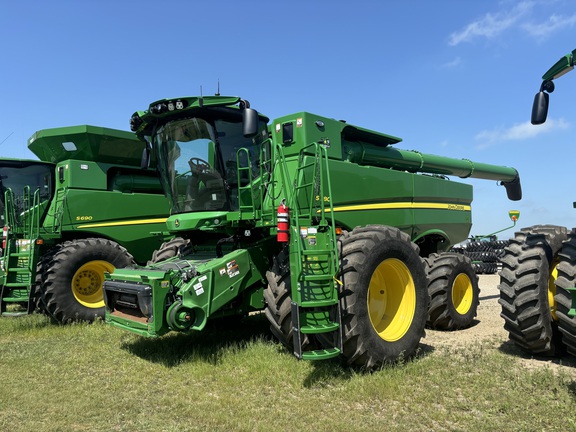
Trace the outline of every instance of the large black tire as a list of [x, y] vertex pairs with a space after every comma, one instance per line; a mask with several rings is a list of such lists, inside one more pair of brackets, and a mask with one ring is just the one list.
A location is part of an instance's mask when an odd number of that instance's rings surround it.
[[[264, 298], [266, 306], [265, 311], [265, 315], [270, 323], [270, 331], [290, 352], [294, 352], [294, 347], [291, 306], [291, 286], [290, 271], [288, 251], [285, 249], [276, 256], [271, 270], [267, 271], [266, 276], [268, 284], [264, 291]], [[305, 334], [301, 334], [301, 343], [303, 351], [312, 349], [312, 346], [317, 347], [317, 341], [310, 338]]]
[[190, 244], [190, 240], [179, 237], [174, 238], [161, 244], [160, 248], [154, 251], [151, 260], [147, 263], [150, 264], [157, 263], [172, 258], [181, 254], [182, 250]]
[[556, 294], [554, 298], [556, 303], [556, 315], [558, 319], [558, 326], [562, 336], [562, 341], [565, 345], [569, 353], [576, 356], [576, 317], [570, 316], [569, 312], [572, 307], [572, 298], [570, 292], [566, 289], [576, 287], [576, 229], [572, 229], [567, 240], [562, 246], [560, 253], [560, 261], [557, 267], [558, 272], [558, 276], [556, 280]]
[[116, 268], [123, 268], [134, 264], [133, 258], [126, 249], [115, 242], [100, 238], [89, 238], [64, 242], [53, 250], [52, 254], [48, 256], [44, 268], [44, 281], [42, 285], [43, 296], [48, 313], [58, 322], [65, 323], [72, 321], [86, 321], [91, 322], [98, 318], [103, 318], [105, 311], [102, 286], [105, 272], [111, 272]]
[[477, 314], [477, 309], [479, 302], [479, 291], [478, 280], [470, 259], [462, 254], [449, 252], [440, 254], [432, 254], [425, 260], [428, 283], [428, 291], [430, 298], [427, 326], [433, 329], [448, 330], [456, 330], [469, 327], [472, 323]]
[[45, 271], [47, 263], [50, 259], [54, 252], [54, 250], [50, 250], [43, 255], [42, 255], [38, 261], [36, 268], [35, 281], [32, 292], [31, 296], [31, 300], [33, 303], [36, 311], [43, 314], [48, 314], [46, 302], [44, 296], [44, 289], [43, 284], [45, 276]]
[[270, 323], [270, 329], [272, 333], [288, 350], [293, 351], [293, 338], [291, 308], [291, 290], [290, 271], [287, 251], [283, 250], [274, 260], [273, 265], [271, 270], [267, 271], [266, 276], [268, 284], [264, 291], [264, 298], [266, 306], [265, 311], [265, 315]]
[[417, 246], [411, 242], [410, 237], [396, 228], [378, 225], [371, 225], [364, 227], [357, 227], [352, 231], [344, 234], [339, 238], [341, 267], [338, 279], [343, 283], [340, 287], [340, 304], [342, 311], [343, 354], [347, 364], [369, 369], [408, 358], [414, 355], [424, 332], [427, 316], [429, 299], [424, 264], [419, 255]]
[[555, 283], [560, 250], [563, 242], [567, 237], [567, 230], [563, 227], [548, 225], [536, 225], [517, 232], [506, 248], [502, 263], [499, 288], [500, 294], [499, 302], [502, 308], [501, 315], [505, 322], [504, 327], [509, 332], [509, 337], [515, 344], [528, 353], [544, 356], [554, 356], [562, 354], [565, 350], [559, 330], [556, 316]]

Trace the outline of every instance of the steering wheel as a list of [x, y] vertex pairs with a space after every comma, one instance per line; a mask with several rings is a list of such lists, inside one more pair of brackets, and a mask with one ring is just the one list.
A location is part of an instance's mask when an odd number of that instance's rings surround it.
[[201, 158], [193, 157], [188, 162], [189, 165], [192, 172], [192, 173], [197, 174], [203, 174], [208, 173], [212, 171], [212, 169], [209, 163]]

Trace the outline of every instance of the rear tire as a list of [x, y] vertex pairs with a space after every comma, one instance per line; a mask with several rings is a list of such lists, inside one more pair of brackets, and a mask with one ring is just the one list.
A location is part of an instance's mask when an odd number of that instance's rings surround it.
[[500, 282], [499, 286], [500, 296], [499, 302], [502, 308], [501, 315], [505, 322], [504, 327], [509, 333], [509, 338], [523, 350], [531, 354], [546, 356], [554, 356], [562, 354], [565, 350], [558, 327], [556, 315], [557, 306], [554, 299], [559, 253], [562, 243], [567, 237], [567, 228], [549, 225], [536, 225], [517, 232], [506, 248], [504, 256], [501, 260], [503, 267], [500, 273]]
[[427, 325], [432, 329], [449, 330], [456, 330], [469, 327], [472, 323], [477, 314], [477, 309], [479, 302], [479, 293], [478, 278], [473, 269], [471, 259], [459, 253], [434, 254], [425, 259], [428, 282], [428, 291], [430, 298], [430, 302]]
[[576, 356], [576, 317], [572, 317], [568, 313], [572, 306], [572, 297], [567, 288], [572, 288], [576, 286], [576, 229], [572, 229], [568, 239], [562, 246], [560, 253], [560, 262], [557, 267], [558, 273], [558, 277], [556, 280], [556, 294], [554, 298], [556, 303], [556, 313], [558, 320], [558, 326], [562, 336], [562, 341], [566, 346], [569, 353]]
[[56, 247], [51, 255], [47, 256], [44, 270], [43, 295], [47, 310], [53, 318], [62, 323], [73, 321], [86, 321], [91, 322], [98, 318], [103, 318], [105, 313], [102, 285], [104, 281], [104, 272], [112, 272], [116, 268], [123, 268], [134, 264], [132, 256], [121, 246], [115, 242], [100, 238], [90, 238], [64, 242]]
[[359, 227], [348, 233], [343, 234], [339, 239], [341, 268], [338, 278], [343, 283], [340, 287], [340, 304], [342, 311], [343, 354], [348, 364], [368, 369], [409, 358], [415, 354], [420, 341], [424, 334], [429, 300], [424, 265], [418, 253], [418, 248], [410, 239], [408, 235], [393, 227], [374, 225]]

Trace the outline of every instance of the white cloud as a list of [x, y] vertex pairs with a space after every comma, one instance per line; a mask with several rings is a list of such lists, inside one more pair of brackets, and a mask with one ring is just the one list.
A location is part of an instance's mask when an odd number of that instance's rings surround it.
[[576, 14], [567, 17], [553, 14], [547, 20], [540, 24], [530, 23], [526, 23], [521, 26], [527, 33], [534, 37], [540, 38], [544, 38], [555, 32], [568, 27], [573, 27], [576, 23]]
[[534, 5], [534, 1], [523, 1], [518, 4], [509, 11], [498, 12], [493, 14], [488, 13], [483, 17], [469, 24], [461, 31], [452, 33], [449, 38], [449, 45], [454, 46], [463, 42], [467, 42], [477, 37], [493, 38], [514, 25], [530, 11]]
[[475, 140], [479, 143], [476, 146], [477, 149], [485, 149], [494, 145], [499, 142], [524, 140], [536, 137], [536, 136], [556, 130], [569, 128], [571, 126], [565, 119], [561, 118], [557, 120], [549, 119], [542, 125], [536, 126], [528, 122], [516, 124], [509, 128], [499, 128], [491, 130], [486, 130], [479, 133], [475, 136]]
[[533, 9], [537, 6], [549, 7], [546, 3], [530, 0], [526, 0], [519, 3], [510, 9], [489, 13], [465, 26], [462, 30], [450, 34], [448, 42], [449, 46], [455, 46], [464, 42], [469, 42], [475, 39], [480, 38], [492, 39], [497, 37], [507, 30], [513, 28], [517, 28], [527, 33], [529, 36], [540, 39], [545, 38], [553, 33], [576, 26], [576, 14], [568, 15], [554, 14], [550, 15], [542, 21], [537, 22], [533, 17], [537, 15]]
[[462, 62], [461, 57], [456, 57], [455, 59], [449, 62], [445, 63], [440, 66], [440, 68], [445, 69], [451, 69], [455, 68], [461, 64]]

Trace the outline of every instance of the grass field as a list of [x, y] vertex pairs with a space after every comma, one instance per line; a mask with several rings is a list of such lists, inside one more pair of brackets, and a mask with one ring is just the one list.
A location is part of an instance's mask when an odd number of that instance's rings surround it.
[[221, 431], [367, 431], [559, 431], [576, 430], [576, 379], [543, 367], [527, 371], [514, 357], [490, 348], [490, 341], [473, 341], [465, 348], [428, 350], [412, 361], [370, 373], [363, 373], [344, 368], [337, 361], [317, 363], [298, 361], [270, 338], [265, 318], [258, 315], [230, 328], [215, 329], [187, 336], [176, 334], [154, 340], [140, 338], [100, 323], [57, 326], [41, 315], [0, 319], [0, 431], [187, 431], [192, 430]]

